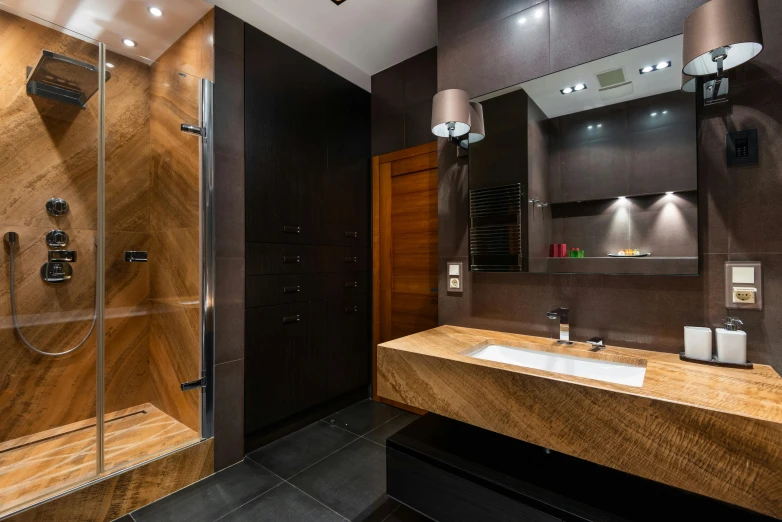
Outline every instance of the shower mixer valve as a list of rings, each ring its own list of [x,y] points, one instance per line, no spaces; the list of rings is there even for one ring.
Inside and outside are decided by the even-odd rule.
[[[59,198],[52,198],[46,202],[46,209],[48,214],[54,217],[58,217],[66,215],[69,211],[69,206],[67,202],[63,199]]]

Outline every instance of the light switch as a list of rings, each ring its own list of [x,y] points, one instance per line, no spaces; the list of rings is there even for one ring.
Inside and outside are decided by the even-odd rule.
[[[461,278],[462,266],[462,262],[448,262],[447,265],[447,292],[452,293],[463,293],[462,276]]]
[[[732,269],[732,282],[735,284],[755,284],[755,272],[754,267],[738,266],[734,266]]]
[[[451,264],[450,262],[448,266],[449,268],[449,276],[459,276],[460,274],[460,265],[455,263]]]

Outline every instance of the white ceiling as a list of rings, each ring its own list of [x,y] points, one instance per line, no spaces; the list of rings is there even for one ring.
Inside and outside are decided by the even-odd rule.
[[[39,22],[47,22],[88,38],[103,42],[113,50],[134,58],[141,57],[155,60],[213,6],[202,0],[2,0],[0,8]],[[163,10],[163,17],[154,17],[148,11],[148,6],[156,6]],[[122,38],[130,38],[139,44],[131,49],[122,44]]]
[[[550,119],[563,115],[677,90],[681,87],[682,54],[683,36],[679,35],[639,47],[526,82],[475,99],[474,101],[486,100],[516,90],[523,89]],[[628,95],[608,101],[601,99],[597,74],[620,67],[624,68],[626,79],[632,82],[633,91]],[[671,67],[642,75],[638,70],[645,66],[657,64],[662,61],[671,61]],[[560,93],[560,89],[575,85],[584,82],[588,89],[565,95]]]
[[[370,77],[374,74],[437,45],[437,0],[346,0],[339,6],[328,0],[208,0],[214,3],[369,91]]]

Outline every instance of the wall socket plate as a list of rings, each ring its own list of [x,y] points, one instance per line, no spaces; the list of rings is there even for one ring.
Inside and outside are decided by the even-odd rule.
[[[725,307],[729,309],[761,310],[763,305],[762,278],[762,267],[760,262],[749,262],[727,261],[725,265]]]
[[[463,262],[447,262],[446,284],[447,292],[450,293],[463,293],[463,280],[464,282],[463,266]]]

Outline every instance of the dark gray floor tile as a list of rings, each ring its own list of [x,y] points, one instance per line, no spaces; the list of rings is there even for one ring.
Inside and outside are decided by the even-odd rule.
[[[421,417],[420,416],[412,413],[403,411],[401,414],[396,417],[366,434],[365,437],[373,441],[385,446],[387,438],[393,435],[406,426]]]
[[[382,521],[399,504],[386,496],[386,460],[385,449],[376,443],[363,439],[359,439],[289,480],[292,484],[348,519],[365,521],[372,520]]]
[[[332,422],[338,426],[359,435],[363,435],[398,416],[403,410],[377,402],[370,400],[364,400],[349,407],[337,413],[324,418],[325,421]]]
[[[404,505],[400,505],[397,509],[382,522],[427,522],[431,520],[427,517]]]
[[[358,437],[342,429],[327,424],[323,422],[317,422],[265,446],[247,455],[248,458],[263,466],[283,478],[287,479],[345,446]]]
[[[232,511],[280,483],[280,479],[256,463],[246,460],[240,463],[225,469],[207,478],[132,513],[135,522],[162,522],[167,521],[212,522]]]
[[[126,515],[121,517],[114,520],[113,522],[134,522],[133,519],[130,514],[128,514]]]
[[[293,522],[337,522],[344,521],[344,518],[338,515],[312,498],[287,483],[283,483],[221,519],[220,522],[236,522],[243,521],[263,522],[267,521],[272,522],[280,521]]]

